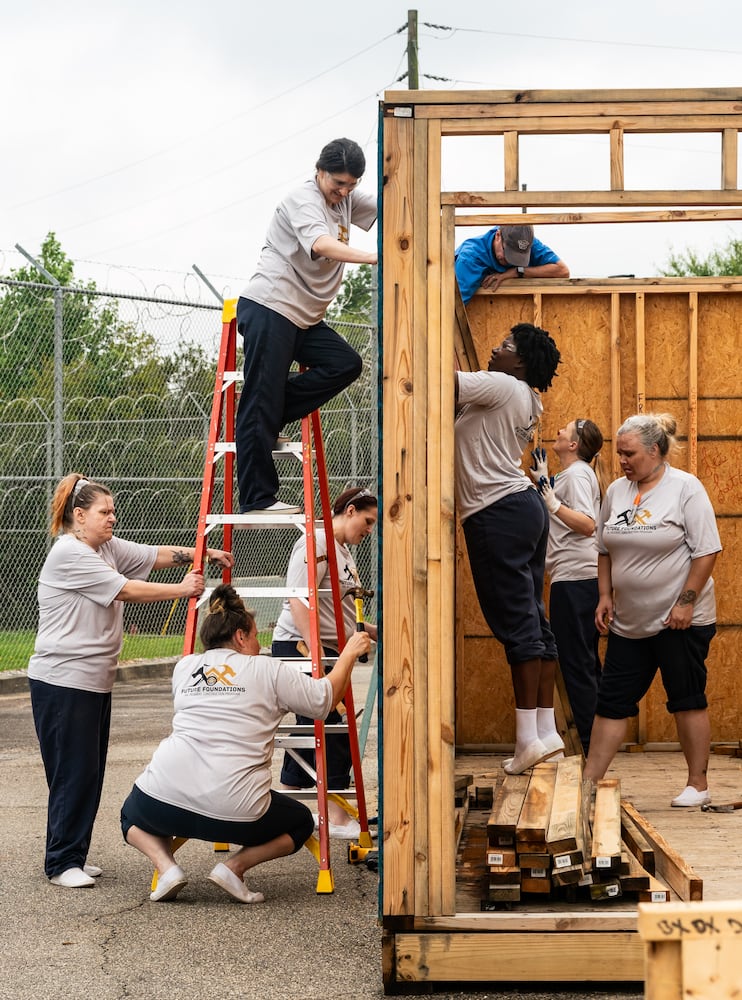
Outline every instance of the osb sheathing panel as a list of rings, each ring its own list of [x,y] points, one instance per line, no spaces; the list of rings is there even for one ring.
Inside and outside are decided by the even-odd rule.
[[[698,392],[697,413],[697,471],[715,507],[724,550],[715,567],[719,632],[710,649],[708,690],[713,740],[736,740],[742,733],[742,694],[738,680],[742,631],[742,583],[737,572],[742,556],[742,409],[738,333],[742,326],[742,295],[735,293],[708,294],[699,290],[697,301]],[[610,469],[615,462],[612,420],[612,295],[582,287],[575,295],[535,294],[524,289],[522,294],[479,294],[466,307],[481,367],[486,367],[492,347],[498,345],[514,323],[537,321],[554,336],[563,357],[558,376],[545,398],[540,441],[549,451],[558,429],[577,416],[588,417],[598,422],[606,439],[602,457]],[[456,666],[457,744],[468,745],[510,743],[514,738],[513,703],[509,669],[499,643],[492,639],[480,610],[466,560],[462,559],[457,585],[458,614],[465,633],[464,652]],[[676,418],[681,447],[672,460],[677,467],[688,468],[690,451],[686,439],[690,425],[689,366],[691,327],[688,292],[654,294],[648,286],[644,295],[645,409],[670,412]],[[621,292],[618,318],[621,419],[637,411],[636,344],[636,299],[633,293]],[[673,721],[666,711],[664,691],[657,680],[646,700],[646,740],[653,743],[677,740]],[[628,739],[638,738],[638,722],[629,725]]]

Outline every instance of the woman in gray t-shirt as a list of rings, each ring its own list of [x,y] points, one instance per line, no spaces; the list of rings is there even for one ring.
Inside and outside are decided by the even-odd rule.
[[[108,488],[73,472],[59,482],[52,503],[51,533],[56,539],[41,570],[38,589],[39,623],[34,652],[28,668],[33,715],[49,789],[45,872],[51,883],[67,888],[92,887],[102,870],[86,862],[101,793],[108,749],[112,689],[123,638],[123,602],[148,603],[198,595],[204,590],[203,575],[188,572],[180,583],[168,584],[146,580],[153,569],[189,566],[196,552],[192,548],[144,545],[114,537],[116,518],[114,500]],[[207,550],[210,559],[228,567],[234,564],[232,554],[219,550]]]
[[[715,630],[716,611],[712,570],[721,545],[714,512],[703,485],[695,476],[670,466],[666,460],[674,443],[675,421],[670,415],[641,414],[628,418],[617,431],[616,447],[624,477],[611,484],[601,508],[598,531],[598,566],[599,596],[595,622],[600,632],[609,636],[585,776],[595,781],[602,778],[625,737],[628,718],[638,715],[638,702],[645,696],[659,668],[688,769],[686,787],[671,803],[677,807],[700,806],[710,801],[707,778],[710,743],[705,661]]]

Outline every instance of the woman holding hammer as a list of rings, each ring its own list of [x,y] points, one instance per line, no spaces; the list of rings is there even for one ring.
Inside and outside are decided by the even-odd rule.
[[[362,591],[359,575],[350,547],[358,544],[373,531],[378,517],[378,502],[376,496],[367,488],[353,487],[342,492],[334,501],[332,523],[343,611],[343,629],[346,639],[356,630],[355,596],[357,590]],[[287,598],[273,632],[272,654],[277,657],[307,656],[310,648],[310,619],[308,601],[304,598]],[[318,527],[316,534],[317,580],[319,611],[320,639],[325,656],[338,657],[338,633],[328,572],[326,532]],[[329,789],[344,789],[350,786],[351,758],[348,735],[328,733],[326,741],[327,779]],[[337,803],[330,801],[328,805],[329,833],[333,838],[353,840],[360,835],[360,825]],[[306,535],[302,535],[292,550],[287,571],[287,587],[306,588],[308,584]],[[287,752],[280,777],[283,787],[291,789],[306,788],[314,786],[313,778]],[[315,767],[314,751],[294,751],[304,758],[313,771]],[[344,719],[336,709],[325,719],[328,725],[341,723]],[[365,622],[365,630],[375,642],[377,637],[376,626]],[[297,715],[297,724],[309,724],[312,720]]]

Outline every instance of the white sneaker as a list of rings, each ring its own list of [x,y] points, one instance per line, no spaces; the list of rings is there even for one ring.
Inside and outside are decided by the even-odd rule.
[[[686,786],[682,793],[671,801],[671,806],[683,808],[695,807],[699,807],[710,803],[712,801],[708,789],[700,791],[692,786]]]
[[[92,887],[96,884],[94,878],[87,874],[79,867],[73,867],[57,875],[52,876],[49,880],[52,884],[68,888]]]
[[[329,835],[331,839],[350,840],[356,840],[360,835],[361,830],[359,822],[354,819],[349,822],[344,824],[339,824],[329,823]]]
[[[156,888],[150,894],[150,901],[162,902],[171,900],[175,898],[183,887],[187,884],[188,880],[182,868],[176,864],[170,867],[162,877],[158,876],[158,880]]]
[[[83,869],[84,873],[91,877],[96,878],[102,875],[102,869],[96,865],[84,864]]]
[[[301,507],[297,505],[293,505],[280,501],[275,501],[273,504],[266,508],[255,509],[245,512],[251,514],[267,515],[276,514],[292,514],[301,512]]]
[[[250,891],[243,881],[224,864],[219,862],[208,876],[209,880],[221,888],[240,903],[248,904],[264,902],[264,896],[261,892]]]
[[[543,761],[550,756],[550,752],[544,744],[538,738],[525,747],[511,759],[510,758],[504,762],[503,767],[507,774],[520,774],[531,768],[537,764]]]

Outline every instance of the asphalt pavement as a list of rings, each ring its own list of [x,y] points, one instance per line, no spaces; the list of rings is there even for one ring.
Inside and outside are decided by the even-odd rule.
[[[362,864],[348,864],[346,843],[332,841],[333,894],[316,894],[317,864],[307,851],[257,868],[247,884],[265,894],[266,903],[246,906],[232,900],[205,878],[215,863],[212,845],[190,840],[177,855],[191,880],[174,902],[153,903],[148,899],[151,871],[145,858],[123,842],[119,824],[119,808],[152,752],[171,727],[171,699],[167,663],[123,669],[114,691],[111,738],[106,779],[88,861],[104,869],[94,888],[72,890],[50,885],[43,872],[47,790],[33,725],[26,679],[0,678],[0,816],[0,999],[5,1000],[298,1000],[363,1000],[383,997],[377,874]],[[436,990],[433,994],[443,1000],[471,997],[492,1000],[640,999],[636,992],[548,991],[542,983],[532,989]],[[375,723],[370,729],[363,765],[370,816],[376,814],[377,776]],[[355,668],[356,708],[363,708],[369,668]]]

